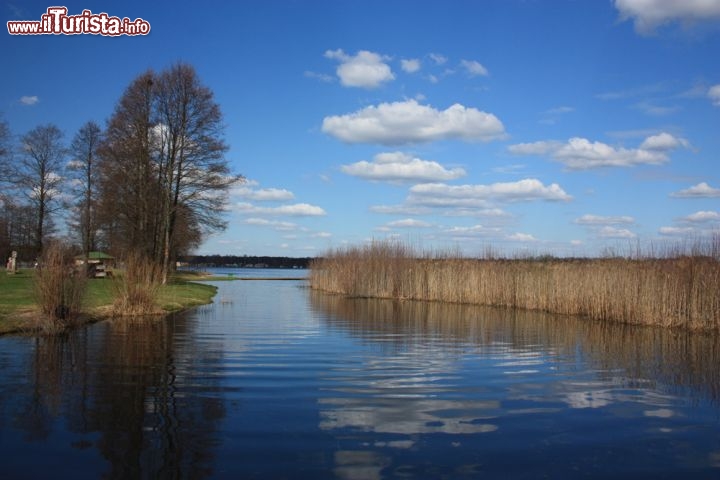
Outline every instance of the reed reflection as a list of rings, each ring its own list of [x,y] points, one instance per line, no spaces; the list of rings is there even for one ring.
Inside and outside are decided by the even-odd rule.
[[[610,393],[596,390],[615,383],[618,387],[647,387],[671,393],[686,389],[699,401],[720,402],[720,336],[659,328],[621,325],[532,311],[432,302],[367,299],[355,299],[313,292],[311,296],[311,305],[332,327],[345,329],[366,342],[377,342],[379,348],[401,352],[423,345],[441,345],[446,354],[454,352],[459,355],[470,350],[485,357],[498,359],[498,366],[515,364],[515,373],[530,374],[535,370],[532,364],[548,364],[557,369],[572,368],[573,359],[588,363],[595,369],[596,380],[603,386],[594,386],[591,380],[586,385],[572,384],[566,400],[577,407],[603,406],[613,401]],[[588,401],[582,405],[582,397]]]
[[[29,439],[41,439],[51,434],[57,418],[63,418],[67,429],[88,439],[72,444],[74,448],[96,448],[110,464],[105,476],[111,478],[199,478],[212,474],[213,449],[218,443],[216,431],[226,412],[220,389],[212,376],[198,376],[193,371],[193,364],[215,365],[220,361],[205,344],[202,351],[198,351],[194,342],[189,341],[193,326],[183,315],[167,320],[153,319],[129,323],[121,321],[104,323],[91,329],[79,329],[63,336],[38,337],[35,341],[34,357],[30,363],[31,388],[14,405],[25,405],[15,418],[16,427],[27,432]],[[213,397],[207,392],[219,392]]]

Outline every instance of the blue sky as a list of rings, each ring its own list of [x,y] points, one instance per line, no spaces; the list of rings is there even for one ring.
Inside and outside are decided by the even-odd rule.
[[[590,0],[385,1],[101,2],[63,2],[71,15],[86,10],[150,22],[148,36],[51,35],[23,36],[1,34],[0,112],[18,136],[48,121],[59,125],[69,141],[81,125],[92,119],[103,125],[131,80],[149,68],[160,70],[179,61],[191,63],[223,109],[230,166],[249,180],[232,191],[227,230],[206,240],[197,253],[312,256],[332,248],[395,237],[422,249],[458,249],[471,256],[491,247],[504,252],[554,253],[560,255],[595,255],[606,249],[694,239],[720,229],[720,0]],[[53,3],[17,1],[0,3],[3,20],[38,20]]]

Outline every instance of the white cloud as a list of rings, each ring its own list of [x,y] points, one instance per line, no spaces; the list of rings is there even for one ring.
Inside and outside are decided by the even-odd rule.
[[[390,152],[376,155],[372,162],[362,161],[348,165],[342,165],[341,170],[346,174],[370,180],[396,182],[414,182],[452,180],[467,175],[463,168],[453,168],[448,170],[438,163],[434,161],[423,160],[401,152]]]
[[[670,194],[671,197],[680,198],[715,198],[720,197],[720,189],[714,188],[704,181],[687,189],[682,190]]]
[[[437,65],[442,65],[446,63],[448,59],[444,56],[440,54],[432,53],[428,55],[433,62]]]
[[[506,138],[506,133],[502,123],[495,115],[456,103],[445,110],[440,111],[428,105],[422,105],[413,99],[404,101],[380,104],[376,106],[369,106],[351,114],[325,117],[322,126],[322,131],[348,143],[377,143],[387,145],[395,145],[449,139],[459,139],[469,141],[488,141]]]
[[[707,92],[707,96],[710,98],[713,105],[716,106],[720,107],[720,83],[709,88]]]
[[[240,202],[235,205],[235,211],[245,214],[251,214],[289,216],[323,216],[327,213],[320,207],[304,203],[285,205],[274,207],[260,207],[244,202]]]
[[[681,217],[681,221],[695,223],[715,222],[720,221],[720,213],[713,211],[699,211],[682,218]]]
[[[630,216],[600,216],[589,214],[587,214],[580,217],[575,220],[576,224],[592,226],[625,224],[633,224],[636,220]]]
[[[420,60],[416,59],[401,59],[401,66],[402,70],[408,73],[414,73],[420,70],[421,66]]]
[[[534,235],[523,233],[513,233],[515,234],[508,235],[506,238],[511,241],[528,242],[534,242],[538,240],[533,236]]]
[[[31,106],[36,104],[40,101],[38,96],[21,96],[19,100],[20,103],[27,106]]]
[[[313,238],[328,238],[332,237],[332,233],[326,232],[317,232],[313,234],[310,236]]]
[[[489,74],[488,70],[484,66],[478,62],[473,60],[472,61],[461,59],[461,65],[467,72],[471,76],[488,76]]]
[[[424,221],[409,218],[407,219],[398,220],[387,223],[386,226],[393,228],[428,228],[433,225]]]
[[[234,196],[249,200],[258,201],[285,201],[294,199],[294,194],[286,189],[270,188],[257,189],[252,187],[258,186],[258,182],[250,180],[240,184],[231,189],[231,195]]]
[[[576,137],[572,138],[565,143],[554,141],[542,141],[512,145],[507,148],[510,153],[525,155],[544,155],[549,154],[553,159],[562,163],[572,170],[581,170],[605,167],[628,167],[646,164],[656,165],[665,163],[669,161],[668,152],[679,147],[689,148],[689,142],[682,138],[676,137],[666,132],[648,137],[644,140],[639,148],[614,147],[601,142],[592,142],[584,138]]]
[[[294,223],[282,221],[276,221],[259,218],[252,217],[245,220],[245,224],[251,225],[269,227],[279,231],[292,231],[297,229],[298,225]]]
[[[389,65],[384,62],[389,59],[376,53],[364,50],[359,51],[355,56],[348,55],[341,49],[333,50],[329,50],[325,52],[325,57],[331,59],[338,60],[340,64],[335,71],[340,79],[342,85],[350,87],[371,88],[379,87],[382,83],[394,80],[395,77]]]
[[[650,34],[659,26],[675,21],[680,21],[686,24],[693,22],[720,19],[720,1],[716,0],[615,0],[615,6],[618,10],[622,20],[633,19],[636,32],[643,34]]]
[[[455,186],[439,183],[418,184],[410,188],[410,194],[408,198],[408,203],[418,205],[442,207],[470,207],[491,208],[490,201],[497,201],[505,202],[542,200],[555,201],[567,201],[573,199],[558,184],[544,185],[538,179],[524,179],[516,182],[496,183],[488,185],[465,185]]]
[[[636,238],[636,234],[627,229],[616,228],[611,226],[605,226],[598,231],[598,235],[603,238],[631,239]]]
[[[677,137],[665,132],[647,137],[641,144],[640,149],[664,151],[675,149],[680,147],[689,148],[690,146],[689,142],[686,139]]]
[[[469,226],[471,227],[456,226],[446,229],[442,233],[450,236],[464,238],[481,236],[479,237],[497,236],[501,234],[502,230],[496,227],[489,227],[477,224],[479,225]]]

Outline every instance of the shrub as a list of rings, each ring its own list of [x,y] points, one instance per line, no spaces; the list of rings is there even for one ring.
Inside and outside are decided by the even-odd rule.
[[[52,243],[43,253],[39,262],[34,281],[34,290],[37,302],[43,314],[43,322],[40,326],[44,331],[59,329],[71,323],[80,314],[87,283],[86,278],[82,271],[75,267],[70,248],[59,243]]]
[[[160,266],[146,258],[136,254],[132,254],[125,260],[125,270],[114,276],[115,299],[113,305],[113,314],[120,316],[131,316],[154,315],[162,313],[158,305],[158,301],[161,285],[162,272]]]

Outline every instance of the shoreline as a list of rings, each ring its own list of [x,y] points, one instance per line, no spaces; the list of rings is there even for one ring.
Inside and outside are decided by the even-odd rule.
[[[43,315],[32,296],[32,278],[26,271],[23,276],[15,277],[4,277],[3,281],[12,283],[12,278],[20,280],[13,285],[7,284],[10,293],[4,297],[2,314],[0,312],[0,336],[11,335],[50,335],[60,333],[66,330],[108,320],[121,319],[130,319],[134,317],[165,317],[171,314],[211,303],[217,294],[217,287],[205,283],[208,278],[198,275],[177,275],[174,281],[164,286],[157,300],[157,308],[142,315],[119,315],[113,309],[113,298],[111,294],[111,285],[108,280],[93,280],[97,287],[86,294],[85,305],[74,318],[66,322],[50,321]]]

